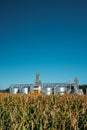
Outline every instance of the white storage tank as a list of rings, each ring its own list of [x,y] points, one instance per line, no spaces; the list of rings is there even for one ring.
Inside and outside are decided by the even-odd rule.
[[[21,93],[24,94],[28,94],[28,87],[25,87],[21,88]]]
[[[55,87],[54,90],[54,94],[58,93],[62,95],[66,93],[67,92],[67,88],[63,86],[57,86],[59,87]]]
[[[64,87],[59,87],[59,92],[62,93],[66,92],[66,88]]]
[[[59,87],[59,93],[62,95],[66,93],[67,92],[67,88],[63,86]]]
[[[54,94],[59,93],[59,87],[57,86],[58,87],[54,87]]]
[[[49,95],[53,93],[53,88],[49,87],[44,87],[43,89],[43,93],[47,95]]]
[[[17,94],[19,92],[19,88],[17,87],[11,87],[10,89],[10,93]]]
[[[84,94],[82,89],[79,89],[78,95],[79,93],[80,95]]]

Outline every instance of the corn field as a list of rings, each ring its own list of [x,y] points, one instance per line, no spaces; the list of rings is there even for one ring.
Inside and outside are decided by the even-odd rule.
[[[76,95],[70,94],[72,95],[59,95],[59,94],[47,96],[48,95],[33,95],[31,96],[30,94],[26,95],[22,94],[14,94],[0,93],[0,130],[87,130],[87,95]]]

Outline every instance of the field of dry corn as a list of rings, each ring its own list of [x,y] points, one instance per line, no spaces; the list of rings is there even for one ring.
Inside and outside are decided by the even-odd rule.
[[[87,130],[87,95],[58,95],[60,94],[54,95],[49,95],[51,96],[43,95],[32,95],[32,96],[28,94],[29,95],[19,94],[12,94],[0,93],[0,130]]]

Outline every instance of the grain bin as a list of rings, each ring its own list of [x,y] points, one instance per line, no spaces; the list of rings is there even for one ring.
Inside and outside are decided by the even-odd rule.
[[[54,88],[54,94],[58,93],[62,95],[67,92],[67,87],[63,86],[58,86]]]
[[[27,88],[29,87],[22,87],[21,89],[21,93],[24,94],[28,94],[29,89]]]
[[[67,88],[63,86],[60,86],[59,89],[59,93],[62,95],[66,93],[67,92]]]
[[[54,94],[59,93],[59,87],[57,86],[58,87],[54,87]]]
[[[49,87],[44,87],[43,89],[43,93],[47,95],[49,95],[53,93],[53,88]]]
[[[17,94],[19,92],[19,88],[17,87],[11,87],[10,89],[10,93]]]
[[[78,94],[82,95],[83,94],[84,94],[82,89],[79,89]]]

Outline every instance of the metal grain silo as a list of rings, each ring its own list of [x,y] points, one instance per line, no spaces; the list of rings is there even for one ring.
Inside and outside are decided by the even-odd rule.
[[[11,87],[10,89],[10,93],[17,94],[19,92],[19,88],[17,87]]]
[[[59,93],[59,83],[55,84],[54,90],[54,94]]]
[[[60,86],[59,89],[59,93],[62,95],[66,93],[67,92],[67,88],[63,86]]]
[[[59,93],[59,87],[55,87],[54,90],[54,94]]]
[[[53,88],[49,87],[44,87],[43,89],[43,93],[47,95],[49,95],[53,93]]]
[[[28,94],[28,87],[22,87],[21,89],[21,93],[24,94]]]
[[[84,94],[82,89],[79,89],[78,95],[79,93],[80,95]]]
[[[65,86],[56,86],[54,89],[54,94],[58,93],[62,95],[67,92],[67,87]]]

